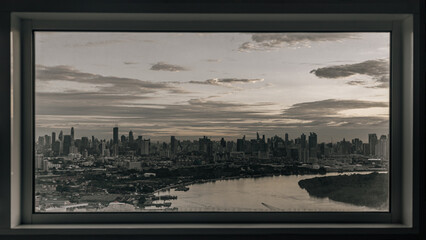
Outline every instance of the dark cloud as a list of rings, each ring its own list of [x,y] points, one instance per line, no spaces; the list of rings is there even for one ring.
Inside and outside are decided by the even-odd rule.
[[[249,79],[231,78],[215,78],[213,79],[208,79],[204,81],[189,81],[189,83],[195,84],[214,85],[218,86],[223,85],[230,85],[236,83],[252,83],[261,82],[265,80],[263,79]]]
[[[362,75],[366,75],[372,77],[376,85],[366,87],[373,88],[384,88],[388,87],[389,79],[389,74],[390,68],[388,59],[377,59],[375,60],[368,60],[360,63],[339,65],[329,66],[312,70],[309,72],[314,74],[320,78],[329,78],[333,79],[349,77],[357,74]],[[357,84],[357,81],[351,81],[346,84],[353,85],[364,85],[362,84]]]
[[[76,83],[81,83],[96,84],[98,87],[101,93],[129,94],[152,93],[160,90],[169,91],[175,93],[179,92],[180,89],[167,83],[162,82],[158,83],[154,82],[136,79],[116,77],[82,72],[69,66],[59,65],[61,66],[48,66],[36,65],[36,77],[37,81],[53,81],[57,80],[68,81]]]
[[[187,71],[189,70],[188,68],[177,65],[170,64],[162,62],[158,62],[158,63],[153,64],[150,70],[159,71],[167,71],[176,72],[183,71]]]
[[[125,61],[127,62],[122,62],[126,65],[131,65],[138,64],[138,62],[129,62]]]
[[[309,46],[310,43],[314,42],[318,42],[339,41],[346,39],[354,39],[358,38],[358,33],[257,33],[251,35],[252,42],[246,42],[242,44],[239,48],[240,51],[264,50],[268,50],[280,48],[288,46],[292,47]]]

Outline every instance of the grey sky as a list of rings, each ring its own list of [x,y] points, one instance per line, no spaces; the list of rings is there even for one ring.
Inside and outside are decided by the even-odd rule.
[[[258,132],[269,137],[275,135],[283,136],[286,131],[294,138],[311,131],[317,132],[320,141],[360,138],[366,141],[367,133],[388,134],[389,76],[389,33],[152,33],[81,32],[35,32],[36,76],[36,136],[62,130],[67,134],[71,126],[75,127],[77,137],[94,135],[99,138],[111,139],[114,125],[119,125],[121,136],[131,130],[136,134],[155,140],[169,140],[170,135],[175,135],[179,139],[194,139],[205,135],[217,139],[221,137],[231,141],[244,135],[252,137]]]

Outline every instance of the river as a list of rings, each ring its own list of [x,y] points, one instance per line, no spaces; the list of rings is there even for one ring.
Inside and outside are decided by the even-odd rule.
[[[199,184],[188,185],[189,191],[175,191],[174,189],[157,193],[157,195],[172,195],[177,196],[177,200],[168,200],[165,202],[171,202],[171,208],[177,208],[178,211],[344,211],[348,212],[357,211],[384,211],[372,208],[365,207],[334,201],[327,198],[320,198],[310,197],[306,190],[300,188],[298,182],[303,179],[312,178],[318,176],[328,176],[339,175],[339,173],[328,173],[325,175],[305,175],[275,176],[256,178],[246,178],[227,180],[221,180]],[[161,200],[156,203],[164,203]],[[362,172],[366,174],[370,172]]]

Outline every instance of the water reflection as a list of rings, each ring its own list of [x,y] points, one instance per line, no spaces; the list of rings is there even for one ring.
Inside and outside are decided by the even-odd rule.
[[[159,196],[166,195],[173,195],[177,196],[177,200],[168,200],[171,204],[171,208],[176,208],[180,211],[384,211],[382,210],[333,201],[326,198],[320,198],[310,197],[306,190],[299,188],[298,182],[303,179],[311,178],[325,175],[291,175],[289,176],[276,176],[257,178],[247,178],[227,180],[222,180],[200,184],[189,185],[189,190],[185,192],[181,191],[170,190],[158,193]],[[338,173],[329,173],[325,176],[330,176],[339,175]]]

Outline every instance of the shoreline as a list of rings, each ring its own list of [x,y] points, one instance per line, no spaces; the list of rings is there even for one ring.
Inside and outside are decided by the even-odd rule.
[[[153,196],[161,192],[165,192],[175,188],[180,187],[182,186],[187,187],[191,185],[200,184],[225,180],[236,180],[248,178],[262,178],[266,177],[283,176],[301,175],[303,176],[307,175],[311,175],[315,176],[320,175],[327,177],[326,174],[335,173],[343,174],[347,173],[351,173],[355,174],[360,173],[366,173],[378,172],[382,173],[383,172],[387,173],[387,171],[365,170],[356,170],[352,171],[330,171],[325,173],[325,174],[315,173],[289,174],[291,175],[283,174],[274,174],[254,175],[236,176],[226,177],[204,180],[194,180],[177,184],[169,185],[169,186],[158,189],[152,192]]]

